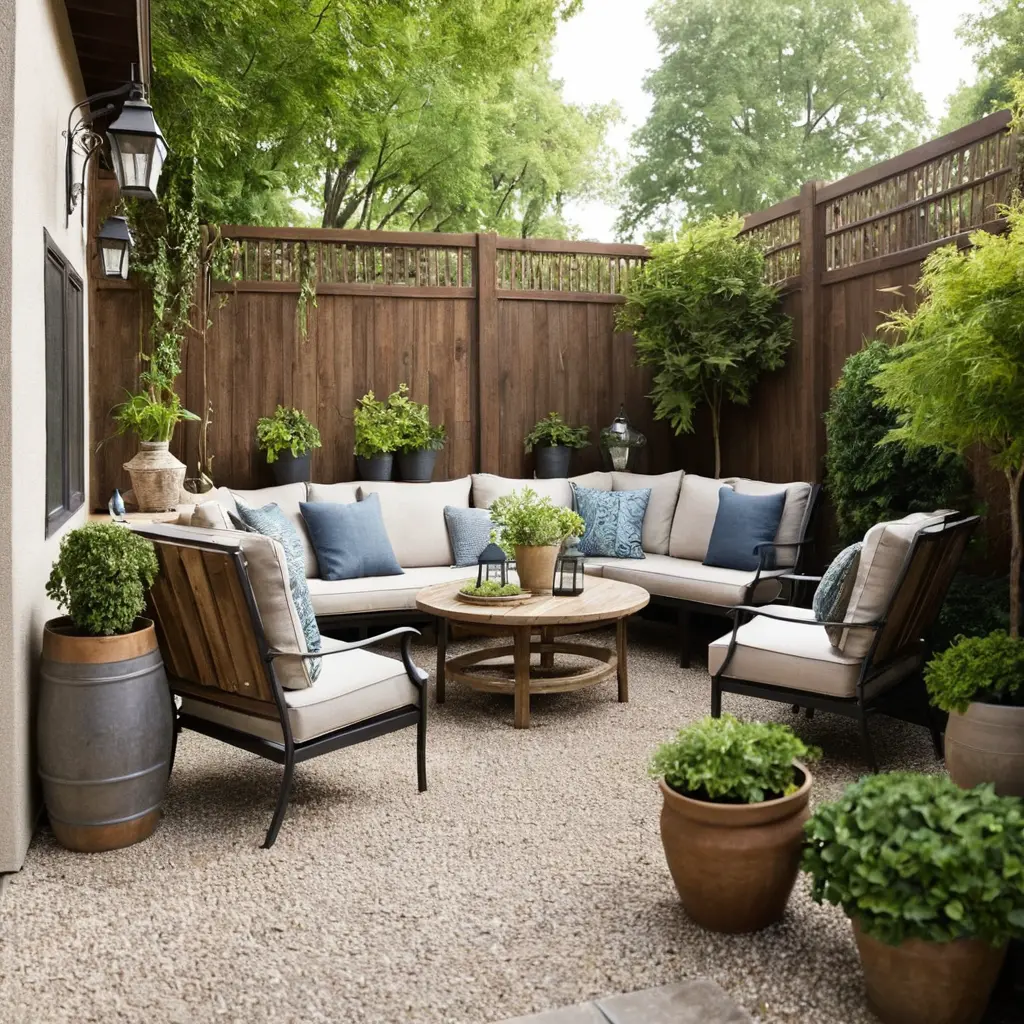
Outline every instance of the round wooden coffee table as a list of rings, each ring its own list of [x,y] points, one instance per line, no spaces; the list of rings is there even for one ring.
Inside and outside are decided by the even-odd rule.
[[[417,596],[418,609],[438,619],[436,695],[438,703],[444,703],[446,679],[461,682],[478,691],[513,694],[515,728],[529,727],[531,693],[564,692],[598,684],[616,676],[619,702],[628,701],[627,642],[627,618],[647,605],[650,598],[646,590],[631,584],[587,576],[584,593],[576,597],[536,596],[522,603],[507,606],[475,605],[461,601],[456,594],[465,581],[441,584],[424,589]],[[447,658],[448,623],[453,622],[475,627],[487,635],[512,636],[513,643]],[[574,628],[614,623],[617,629],[614,650],[589,643],[559,642],[557,636],[575,632]],[[575,671],[555,664],[555,655],[574,655],[596,663]],[[497,659],[512,656],[512,665],[489,664]],[[539,654],[539,665],[531,665],[531,654]]]

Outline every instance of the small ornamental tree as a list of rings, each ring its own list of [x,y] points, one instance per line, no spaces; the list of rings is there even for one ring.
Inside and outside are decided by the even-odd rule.
[[[897,413],[897,425],[885,439],[914,450],[930,446],[961,454],[977,444],[986,449],[992,464],[1004,474],[1009,492],[1011,545],[1009,635],[1021,635],[1021,483],[1024,476],[1024,216],[1024,204],[1019,199],[1007,210],[1008,228],[1001,236],[978,231],[971,235],[971,248],[962,252],[952,245],[937,249],[926,258],[917,288],[924,297],[914,312],[895,311],[883,327],[902,336],[898,357],[873,378],[883,406]]]
[[[616,314],[617,328],[633,333],[638,364],[654,368],[652,397],[655,417],[668,420],[676,434],[693,432],[694,411],[704,402],[711,412],[716,477],[721,476],[720,427],[723,402],[748,405],[754,385],[762,373],[781,368],[792,337],[791,320],[781,312],[778,288],[764,282],[764,254],[758,245],[739,236],[743,220],[736,216],[710,220],[685,231],[677,242],[654,244],[650,259],[628,280],[625,303]]]

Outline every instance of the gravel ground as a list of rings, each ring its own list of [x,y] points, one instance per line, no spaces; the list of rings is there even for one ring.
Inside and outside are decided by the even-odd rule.
[[[678,669],[668,633],[642,624],[632,632],[630,704],[617,704],[614,684],[532,700],[532,729],[513,730],[511,700],[450,686],[447,704],[432,708],[428,736],[429,792],[417,795],[414,778],[414,733],[410,729],[299,766],[290,810],[274,849],[258,848],[272,811],[281,768],[193,733],[183,734],[160,828],[150,840],[126,850],[87,857],[63,851],[44,830],[0,900],[0,1020],[5,1024],[64,1022],[388,1022],[477,1024],[698,976],[715,979],[758,1021],[774,1024],[868,1024],[855,949],[843,914],[812,903],[801,878],[783,923],[753,936],[723,936],[700,930],[682,912],[659,845],[657,785],[644,774],[650,750],[678,727],[708,713],[710,685],[706,671]],[[831,798],[862,771],[854,723],[827,714],[798,718],[785,706],[725,695],[725,711],[789,723],[827,753],[815,772],[815,800]],[[936,769],[925,730],[880,718],[874,727],[877,755],[886,769]],[[432,667],[434,651],[425,645],[416,651],[419,664]]]

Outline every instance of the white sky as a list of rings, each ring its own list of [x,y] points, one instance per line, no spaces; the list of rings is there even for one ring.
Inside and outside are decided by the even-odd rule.
[[[649,108],[649,98],[641,86],[645,73],[658,63],[656,37],[640,11],[647,6],[647,0],[584,0],[583,11],[559,27],[553,58],[554,75],[563,79],[566,100],[583,104],[617,101],[625,114],[625,123],[616,127],[608,139],[621,156],[627,156],[629,134],[644,121]],[[914,67],[914,82],[925,98],[931,116],[937,120],[944,112],[946,98],[961,79],[973,80],[973,66],[970,53],[956,40],[955,29],[962,15],[978,8],[977,0],[907,0],[917,18],[919,59]],[[567,210],[567,219],[579,225],[584,238],[612,240],[617,207],[603,203],[571,204]]]

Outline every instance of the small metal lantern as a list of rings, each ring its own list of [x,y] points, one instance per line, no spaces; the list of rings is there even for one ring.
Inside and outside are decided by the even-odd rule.
[[[584,556],[578,547],[578,540],[573,538],[556,560],[552,591],[553,596],[577,596],[583,592],[584,586]]]
[[[127,279],[129,272],[129,258],[133,245],[133,240],[125,217],[119,216],[112,216],[107,218],[101,228],[97,237],[103,272],[105,278]]]
[[[491,541],[481,554],[478,560],[478,566],[477,587],[485,582],[494,581],[503,587],[508,583],[508,560],[504,551],[496,542]]]
[[[640,449],[646,445],[646,436],[631,426],[625,412],[624,405],[621,405],[619,414],[608,427],[601,431],[601,445],[606,457],[606,465],[617,471],[635,471]]]

